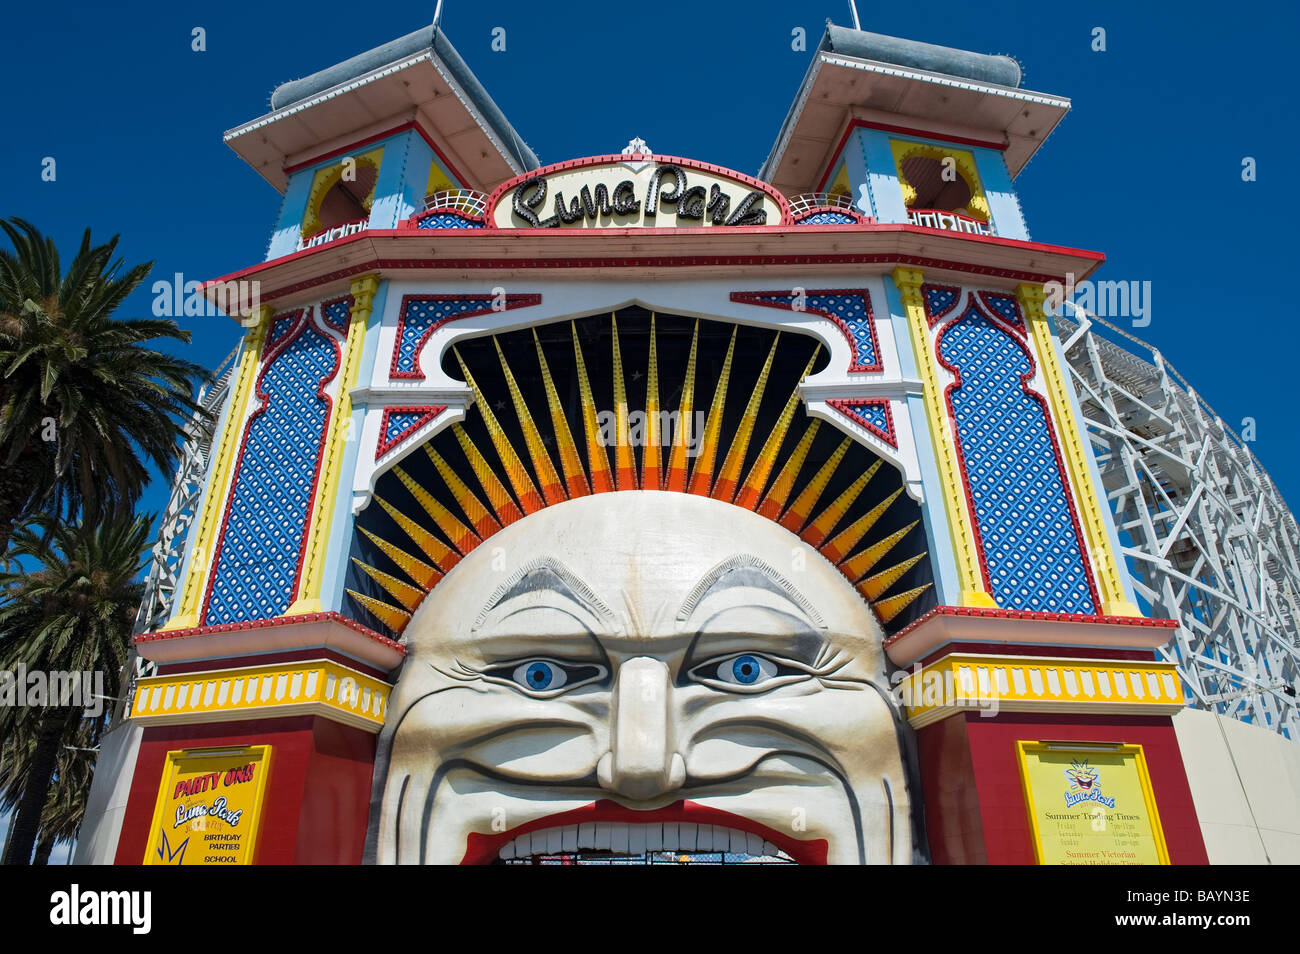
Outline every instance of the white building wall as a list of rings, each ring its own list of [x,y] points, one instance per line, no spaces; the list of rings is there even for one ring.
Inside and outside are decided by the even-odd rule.
[[[1211,864],[1300,864],[1300,744],[1268,730],[1201,710],[1184,709],[1173,720]]]

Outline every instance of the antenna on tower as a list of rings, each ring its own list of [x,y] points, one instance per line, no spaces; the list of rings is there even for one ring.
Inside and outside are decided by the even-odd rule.
[[[852,16],[853,26],[855,30],[861,30],[860,22],[856,6],[856,0],[849,0],[849,4]],[[439,0],[439,9],[441,6],[441,0]],[[435,16],[435,24],[436,22],[436,14]]]
[[[443,0],[437,0],[433,20],[433,25],[435,28],[439,27],[443,6]]]

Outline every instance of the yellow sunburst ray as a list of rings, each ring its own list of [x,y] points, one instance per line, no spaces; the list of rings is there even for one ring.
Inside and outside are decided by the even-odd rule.
[[[461,555],[467,554],[482,541],[474,531],[468,528],[399,466],[394,466],[393,471],[425,511],[434,521],[438,528]]]
[[[717,451],[721,430],[727,390],[737,334],[737,326],[733,326],[732,333],[708,417],[700,452],[692,469],[688,487],[690,493],[704,496],[708,496],[712,488]]]
[[[896,545],[920,522],[915,521],[884,538],[865,550],[840,564],[840,570],[852,583],[857,583]]]
[[[776,461],[776,457],[786,437],[799,403],[799,385],[796,384],[773,429],[769,434],[733,502],[738,506],[753,510],[758,502]],[[801,382],[811,371],[820,348],[818,344],[799,380]]]
[[[925,592],[933,584],[927,583],[916,588],[872,604],[882,624],[887,624]]]
[[[926,551],[920,553],[869,577],[857,585],[858,590],[873,603],[892,586],[909,570],[926,556]]]
[[[757,510],[760,515],[774,521],[778,519],[784,510],[798,475],[804,464],[820,425],[820,419],[813,419],[808,425],[792,453],[783,465],[776,478],[768,489],[762,503]]]
[[[517,417],[524,435],[525,445],[541,487],[542,495],[549,506],[567,499],[565,489],[545,447],[540,434],[497,339],[494,335],[493,341]]]
[[[838,563],[850,554],[902,492],[900,487],[822,546],[821,551],[831,562]]]
[[[783,526],[795,533],[803,529],[813,509],[852,443],[851,438],[845,437],[819,469],[808,484],[778,521]]]
[[[699,319],[693,326],[692,339],[678,409],[677,432],[673,435],[668,470],[665,476],[664,490],[676,492],[685,492],[688,467],[688,434],[693,433],[694,421],[693,393],[698,344]]]
[[[427,592],[443,575],[439,570],[379,537],[364,527],[359,527],[362,533],[409,578]]]
[[[456,500],[458,505],[469,520],[476,534],[482,539],[501,528],[501,524],[474,493],[454,471],[442,456],[435,451],[431,444],[425,444],[424,449]]]
[[[388,629],[397,634],[401,633],[411,618],[411,614],[403,610],[373,598],[349,589],[345,591],[357,602],[385,625]]]
[[[589,478],[594,493],[613,491],[613,481],[607,452],[600,438],[596,409],[574,320],[570,324],[575,356],[575,368],[578,380],[581,411],[585,433]]]
[[[453,348],[466,382],[471,388],[475,396],[475,405],[479,410],[499,458],[506,471],[506,475],[524,512],[531,513],[542,508],[545,504],[527,471],[463,360],[457,351]]]
[[[461,424],[457,423],[452,429],[490,505],[493,509],[499,522],[503,527],[523,517],[523,513],[508,492]]]
[[[535,327],[532,332],[557,447],[569,497],[585,496],[592,492],[566,418]]]
[[[646,418],[642,454],[642,468],[640,485],[642,489],[660,490],[662,475],[662,465],[657,366],[657,342],[655,316],[652,312],[650,320],[650,332],[645,409]]]
[[[435,565],[445,574],[461,559],[458,553],[384,498],[376,494],[374,499],[404,532]]]
[[[765,393],[772,365],[780,339],[779,330],[769,350],[767,357],[752,391],[715,483],[710,493],[714,498],[732,502],[739,485],[740,474],[757,419],[760,406]]]
[[[419,588],[406,583],[389,574],[379,570],[354,557],[351,561],[380,585],[389,595],[395,599],[408,611],[413,612],[425,595],[425,591]]]
[[[616,427],[615,470],[615,485],[617,490],[638,490],[635,456],[629,436],[629,414],[624,382],[620,344],[616,316],[611,313],[614,408]]]
[[[854,502],[881,466],[881,461],[877,460],[857,478],[833,501],[801,531],[800,536],[811,546],[820,547],[829,534],[848,512]]]

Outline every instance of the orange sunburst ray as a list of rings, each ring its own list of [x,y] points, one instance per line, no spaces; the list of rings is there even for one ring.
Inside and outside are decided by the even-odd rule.
[[[642,450],[642,469],[640,486],[644,489],[660,490],[662,477],[662,457],[657,365],[657,341],[655,316],[652,312],[650,322],[650,332],[645,409],[645,438]]]
[[[840,570],[852,582],[856,584],[895,546],[920,522],[913,522],[889,535],[856,555],[840,564]]]
[[[482,541],[479,536],[457,518],[441,503],[422,487],[400,466],[394,466],[393,471],[406,488],[426,512],[434,521],[438,528],[461,555],[467,554]]]
[[[450,466],[444,458],[434,450],[431,444],[425,444],[424,449],[455,499],[458,505],[469,520],[476,534],[482,539],[501,529],[502,525]]]
[[[848,512],[854,502],[864,489],[881,466],[879,458],[856,479],[833,501],[801,531],[800,536],[811,546],[820,547],[829,534]]]
[[[727,390],[737,334],[737,326],[733,326],[731,338],[716,387],[705,430],[700,452],[691,472],[688,488],[690,493],[704,496],[708,496],[712,488],[717,451],[721,430]]]
[[[916,588],[874,603],[872,605],[882,623],[886,625],[931,587],[930,582]]]
[[[478,409],[491,438],[494,447],[506,471],[506,475],[524,512],[532,513],[546,505],[543,498],[538,492],[526,469],[458,351],[452,348],[466,381],[475,395],[475,405]]]
[[[364,527],[359,527],[360,531],[391,561],[410,579],[427,592],[443,575],[436,567],[430,565],[379,537]]]
[[[867,578],[857,585],[858,590],[871,602],[875,602],[908,571],[927,555],[925,550],[918,554]]]
[[[460,560],[460,554],[385,499],[376,494],[374,499],[404,532],[435,565],[445,574]]]
[[[461,424],[457,423],[451,427],[465,456],[500,524],[505,526],[521,518],[523,513],[515,502]]]
[[[354,557],[351,561],[376,582],[393,598],[409,612],[413,612],[425,595],[425,591],[402,581],[393,576],[375,568]]]
[[[585,496],[592,492],[566,418],[535,327],[532,332],[557,447],[569,497]]]
[[[668,469],[664,479],[664,491],[685,492],[688,467],[688,444],[694,430],[694,384],[698,345],[699,320],[695,320],[685,376],[678,407],[678,418],[676,424],[676,432],[673,436]]]
[[[616,316],[611,313],[614,408],[616,424],[615,471],[615,485],[617,490],[638,490],[636,463],[629,432],[629,414],[624,383],[620,344]]]
[[[768,490],[758,510],[760,515],[774,521],[780,517],[786,507],[798,475],[808,455],[821,423],[819,419],[813,419],[808,425],[792,453],[783,465],[776,478]]]
[[[588,461],[589,479],[594,493],[608,492],[614,489],[608,455],[600,436],[600,427],[578,335],[575,321],[570,321],[575,357],[575,367],[579,388],[580,403],[585,435]]]
[[[864,515],[860,517],[821,547],[821,551],[832,563],[838,563],[852,552],[903,491],[901,487],[894,491]]]
[[[820,498],[830,480],[852,443],[852,439],[846,436],[819,469],[812,479],[779,520],[779,524],[796,533],[800,532],[808,520],[812,510]]]
[[[386,626],[391,631],[400,635],[411,618],[411,614],[401,609],[355,591],[349,589],[345,591],[357,602]]]
[[[775,425],[765,442],[733,501],[736,505],[754,511],[759,501],[790,427],[794,419],[799,402],[799,385],[796,384]],[[811,371],[820,349],[820,344],[815,350],[799,380],[803,380]]]
[[[736,495],[741,471],[757,419],[760,406],[765,393],[772,365],[780,340],[780,332],[778,331],[755,384],[710,495],[715,498],[731,502]]]

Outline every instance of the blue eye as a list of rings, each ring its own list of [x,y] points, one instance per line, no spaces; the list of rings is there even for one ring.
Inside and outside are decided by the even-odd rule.
[[[778,672],[777,665],[767,657],[751,654],[743,654],[726,659],[718,664],[716,670],[716,678],[730,684],[742,686],[752,686],[766,681],[776,676]]]
[[[522,686],[536,692],[546,691],[561,688],[567,681],[567,674],[563,668],[555,664],[542,660],[534,660],[520,665],[513,671],[512,678]]]
[[[551,698],[562,690],[569,691],[603,678],[607,675],[607,668],[601,665],[586,663],[568,663],[546,658],[533,658],[522,661],[514,661],[486,668],[482,675],[494,680],[506,681],[539,698]]]
[[[759,661],[750,655],[737,657],[732,664],[732,674],[737,682],[744,684],[752,684],[758,679],[760,672]]]

